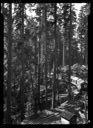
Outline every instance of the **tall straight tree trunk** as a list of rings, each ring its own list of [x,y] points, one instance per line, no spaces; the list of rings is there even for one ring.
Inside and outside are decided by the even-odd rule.
[[[34,96],[33,94],[34,100],[34,106],[35,104],[34,109],[34,113],[37,114],[37,99],[38,101],[37,96],[37,88],[38,90],[37,85],[38,85],[37,82],[37,63],[38,65],[37,58],[37,38],[34,39],[35,43],[35,82],[36,90],[34,88],[33,91]],[[36,97],[35,95],[36,93]],[[35,91],[35,92],[34,93],[34,91]]]
[[[11,124],[11,55],[12,41],[12,4],[9,4],[9,15],[8,19],[9,17],[8,24],[8,70],[7,83],[7,108],[6,121],[7,124]]]
[[[69,99],[71,99],[71,38],[72,40],[71,33],[71,28],[72,24],[72,20],[71,16],[72,18],[71,11],[72,4],[70,2],[70,22],[69,35],[69,83],[68,87]]]
[[[41,46],[42,36],[40,34],[39,38],[39,42],[38,55],[38,106],[40,109],[40,85],[41,79],[40,81],[41,77],[41,66],[40,62],[41,58]],[[40,14],[40,20],[41,18],[40,23],[40,29],[42,27],[42,23],[41,22],[42,18]],[[40,3],[40,7],[41,9],[41,5]]]
[[[45,25],[45,85],[46,89],[45,93],[46,101],[46,106],[47,104],[47,37],[46,39],[47,35],[47,27],[46,29],[47,25],[46,27],[47,15],[46,4],[44,4],[44,11]]]
[[[65,64],[65,42],[63,40],[63,61],[62,65],[64,68]]]
[[[39,43],[39,51],[38,55],[39,53],[38,64],[38,105],[40,105],[40,75],[41,77],[40,70],[40,40]]]
[[[24,69],[25,71],[24,66],[24,60],[25,62],[24,57],[24,3],[22,3],[21,6],[22,12],[21,16],[22,22],[21,30],[21,34],[22,48],[22,59],[21,57],[22,61],[21,59],[22,63],[22,75],[20,87],[21,97],[21,121],[23,121],[24,117]]]
[[[57,99],[59,103],[59,74],[60,76],[58,68],[60,65],[60,61],[59,63],[60,59],[59,61],[60,53],[59,55],[60,51],[59,38],[58,34],[57,36],[57,42],[56,40],[57,46],[57,56],[56,54],[57,62],[56,68],[57,70],[57,83],[56,81],[57,89]]]
[[[81,59],[80,59],[80,63],[82,65],[83,64],[83,43],[82,42],[84,41],[81,39]],[[82,37],[81,37],[82,38]]]
[[[66,25],[64,25],[64,31],[65,29],[64,34],[63,47],[63,56],[62,65],[64,68],[65,64],[65,49],[66,37]],[[65,19],[65,15],[63,15],[64,22],[66,22]]]
[[[54,32],[55,44],[55,48],[54,53],[55,51],[54,56],[54,81],[52,89],[52,109],[55,108],[55,94],[56,80],[56,70],[57,62],[56,58],[57,52],[57,44],[56,37],[57,39],[56,34],[56,15],[57,7],[55,2],[54,7],[54,15],[55,23]]]
[[[86,39],[85,42],[86,40],[85,47],[85,65],[88,65],[88,27],[87,25],[86,31]],[[87,23],[88,25],[88,17],[87,19]]]
[[[35,77],[37,81],[37,40],[35,38]],[[37,83],[36,82],[36,84],[37,84]]]

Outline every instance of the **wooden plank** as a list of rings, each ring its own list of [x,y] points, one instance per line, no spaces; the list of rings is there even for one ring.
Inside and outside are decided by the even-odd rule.
[[[58,112],[59,112],[61,117],[71,122],[71,123],[75,123],[76,121],[76,115],[75,114],[63,109],[57,108],[54,109]]]
[[[37,119],[31,120],[29,124],[47,124],[45,123],[49,124],[50,121],[50,123],[54,120],[56,120],[55,116],[52,114],[50,115],[46,116],[48,115],[44,116],[42,116]]]

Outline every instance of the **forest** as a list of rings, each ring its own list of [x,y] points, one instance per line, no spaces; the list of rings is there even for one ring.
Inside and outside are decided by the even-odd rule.
[[[88,122],[88,18],[90,11],[90,4],[86,3],[83,5],[81,7],[77,18],[76,10],[74,4],[76,3],[1,3],[1,13],[3,14],[4,28],[4,35],[3,39],[4,43],[4,57],[3,61],[4,71],[4,76],[3,99],[3,112],[4,116],[3,120],[3,124],[18,124],[22,125],[29,124],[87,124]],[[27,13],[27,9],[30,14],[35,14],[30,16]]]

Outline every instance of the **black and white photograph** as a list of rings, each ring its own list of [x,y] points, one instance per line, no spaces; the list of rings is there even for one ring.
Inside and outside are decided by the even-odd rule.
[[[4,34],[3,38],[4,50],[3,65],[4,69],[4,73],[3,100],[4,100],[3,107],[3,124],[33,125],[40,124],[45,125],[56,124],[60,125],[81,124],[89,124],[88,113],[88,18],[90,14],[90,3],[1,3],[1,12],[3,16],[4,27],[3,32]]]

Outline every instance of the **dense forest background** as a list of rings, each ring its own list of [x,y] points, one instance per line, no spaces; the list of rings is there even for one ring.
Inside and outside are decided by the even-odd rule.
[[[3,62],[4,68],[4,86],[3,90],[4,98],[4,123],[13,124],[22,122],[25,118],[29,118],[33,115],[37,115],[38,110],[42,110],[46,108],[55,108],[60,102],[59,94],[61,89],[62,93],[67,92],[69,96],[67,97],[70,101],[72,96],[71,87],[71,81],[70,79],[71,75],[77,76],[87,81],[88,79],[88,75],[87,71],[88,65],[88,21],[89,9],[90,5],[87,3],[81,7],[77,20],[76,11],[73,3],[1,3],[2,10],[1,11],[3,15],[4,21],[4,64]],[[26,12],[27,8],[30,12],[35,11],[35,17],[28,16]],[[77,68],[72,69],[74,64],[78,64]],[[50,101],[48,97],[50,97]]]

